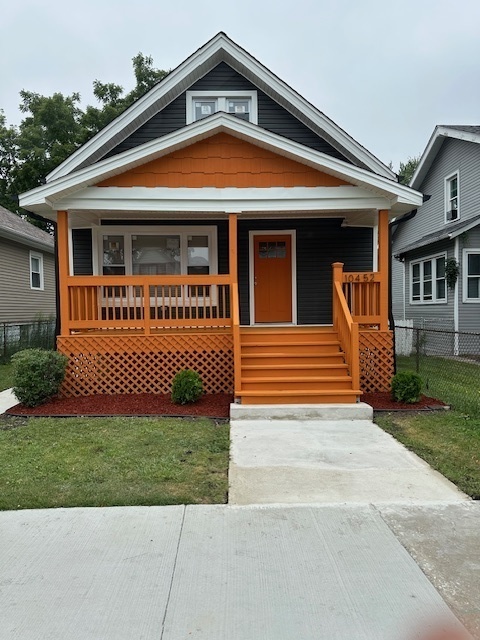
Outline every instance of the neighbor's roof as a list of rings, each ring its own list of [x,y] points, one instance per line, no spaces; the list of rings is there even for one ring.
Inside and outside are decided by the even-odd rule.
[[[34,248],[38,248],[54,253],[54,240],[52,236],[1,206],[0,207],[0,236],[29,246]]]
[[[466,221],[449,224],[447,228],[425,235],[420,239],[400,249],[396,252],[396,256],[400,256],[406,253],[446,239],[450,240],[475,227],[480,224],[480,214]]]
[[[240,73],[312,130],[328,142],[343,155],[356,165],[392,180],[396,180],[396,176],[391,170],[320,111],[247,52],[233,41],[225,33],[220,32],[200,48],[109,124],[62,163],[47,176],[47,183],[100,160],[125,139],[220,63],[224,62]]]
[[[413,189],[419,189],[425,177],[441,147],[446,138],[450,138],[457,139],[479,144],[480,142],[480,125],[437,125],[423,153],[416,169],[409,184]]]

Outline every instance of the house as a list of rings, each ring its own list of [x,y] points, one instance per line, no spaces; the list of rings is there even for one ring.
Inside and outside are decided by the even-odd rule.
[[[439,126],[434,130],[410,183],[411,187],[424,193],[425,202],[415,212],[397,220],[392,225],[392,292],[393,312],[396,321],[410,320],[418,327],[464,332],[480,332],[480,126]],[[449,286],[449,272],[457,270],[458,276],[453,286]],[[454,346],[457,352],[463,348],[457,339]]]
[[[54,317],[56,312],[54,239],[51,235],[24,220],[19,216],[0,206],[0,323],[28,324],[41,317],[45,318]]]
[[[63,394],[169,392],[173,374],[186,367],[200,371],[207,392],[233,392],[241,403],[293,403],[356,402],[363,390],[385,389],[393,373],[392,338],[388,323],[389,221],[421,205],[421,194],[399,184],[391,170],[226,35],[220,32],[46,177],[46,184],[22,195],[21,206],[57,222],[61,330],[57,348],[70,359]]]

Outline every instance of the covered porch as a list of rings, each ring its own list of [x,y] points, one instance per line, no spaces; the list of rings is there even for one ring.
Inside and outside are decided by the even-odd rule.
[[[305,254],[312,227],[328,240],[326,216],[309,217],[301,224],[284,215],[257,223],[237,213],[224,214],[218,240],[217,267],[204,274],[137,275],[103,275],[76,275],[72,261],[72,213],[59,210],[57,219],[61,329],[57,347],[69,357],[70,364],[63,390],[64,395],[86,395],[90,393],[169,393],[174,373],[184,368],[194,368],[201,374],[206,392],[231,392],[241,403],[356,402],[363,391],[383,390],[388,386],[393,370],[392,338],[388,326],[388,209],[370,213],[371,231],[370,269],[358,270],[345,269],[343,262],[331,262],[316,273],[314,261]],[[257,295],[261,272],[255,263],[256,254],[265,264],[269,258],[281,258],[271,262],[270,269],[274,275],[264,292],[288,292],[276,309],[277,316],[260,316],[265,293]],[[290,264],[283,275],[279,266],[290,253]],[[356,246],[354,242],[345,249],[350,255]],[[314,308],[321,309],[322,317],[313,313]],[[312,268],[305,272],[305,265],[312,263]],[[287,278],[279,288],[280,277]]]

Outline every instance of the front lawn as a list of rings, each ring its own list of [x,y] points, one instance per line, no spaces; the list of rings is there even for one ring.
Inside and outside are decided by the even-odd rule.
[[[13,364],[0,364],[0,391],[10,388],[12,385],[12,374]]]
[[[480,499],[480,418],[474,418],[457,411],[441,411],[428,413],[396,413],[377,415],[375,421],[378,425],[422,458],[429,464],[458,486],[458,488],[475,499]]]
[[[227,476],[228,470],[229,429],[227,424],[205,419],[125,418],[39,418],[31,419],[0,416],[0,510],[36,508],[87,506],[195,504],[200,503],[226,503],[228,488]]]

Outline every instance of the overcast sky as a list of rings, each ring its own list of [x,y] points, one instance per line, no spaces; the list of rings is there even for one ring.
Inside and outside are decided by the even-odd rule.
[[[139,52],[152,56],[156,67],[166,69],[174,68],[219,31],[223,31],[322,111],[385,163],[392,162],[396,170],[399,162],[422,152],[436,124],[480,124],[480,0],[404,0],[398,3],[387,0],[181,0],[84,0],[73,2],[66,0],[4,0],[0,14],[0,103],[9,124],[18,124],[22,117],[18,110],[20,89],[25,89],[43,94],[81,92],[82,106],[95,103],[92,93],[92,81],[115,82],[129,90],[134,86],[131,58]]]

